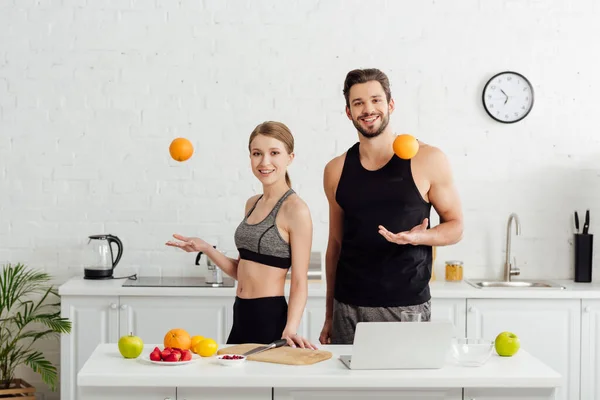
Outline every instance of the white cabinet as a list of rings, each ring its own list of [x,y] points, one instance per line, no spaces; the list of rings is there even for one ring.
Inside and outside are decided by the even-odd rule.
[[[177,400],[272,400],[272,388],[206,388],[183,388],[177,387]]]
[[[304,313],[300,325],[298,329],[298,333],[309,340],[313,344],[320,346],[319,337],[324,324],[326,311],[325,302],[325,297],[320,298],[308,298]]]
[[[106,343],[117,342],[119,337],[119,313],[118,308],[120,299],[116,296],[96,297],[82,296],[63,297],[61,303],[61,316],[70,320],[72,324],[71,334],[61,334],[60,377],[62,399],[76,399],[76,375],[99,343]]]
[[[442,298],[432,298],[431,303],[431,321],[449,320],[454,324],[456,337],[465,337],[466,333],[466,317],[465,313],[466,305],[466,299],[458,299],[450,298],[446,299]]]
[[[464,400],[504,400],[508,399],[513,400],[555,400],[555,393],[554,389],[540,388],[524,388],[520,389],[506,388],[489,389],[485,388],[467,388],[464,392]]]
[[[600,363],[600,300],[592,300],[584,299],[582,302],[582,329],[581,336],[582,340],[581,347],[581,379],[580,383],[581,387],[581,399],[600,399]]]
[[[362,400],[366,399],[373,400],[390,400],[394,399],[407,400],[412,400],[416,399],[423,400],[462,400],[462,389],[455,389],[407,390],[364,389],[354,389],[350,390],[338,389],[321,390],[315,389],[305,389],[301,388],[295,389],[288,389],[274,388],[273,396],[273,400]]]
[[[170,297],[120,296],[120,336],[132,333],[142,338],[145,343],[163,343],[164,337],[168,330],[176,328],[181,328],[185,330],[191,335],[199,335],[212,338],[219,343],[225,343],[229,333],[227,327],[228,311],[233,307],[233,299],[218,297]]]
[[[114,400],[177,400],[177,392],[176,388],[170,388],[152,387],[148,388],[140,387],[83,387],[79,389],[78,398],[86,400],[105,400],[109,399]],[[61,394],[61,400],[63,398]]]
[[[498,333],[505,331],[510,331],[516,334],[520,339],[522,348],[561,374],[563,378],[562,386],[557,392],[557,400],[579,399],[580,349],[580,335],[581,331],[580,300],[574,299],[467,299],[467,337],[494,340]]]

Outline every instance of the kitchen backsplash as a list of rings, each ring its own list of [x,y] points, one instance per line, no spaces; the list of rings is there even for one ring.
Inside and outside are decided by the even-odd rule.
[[[368,19],[362,1],[347,1],[267,2],[70,0],[61,2],[18,0],[0,5],[0,192],[0,262],[23,262],[59,275],[82,275],[81,262],[88,234],[112,233],[124,242],[124,255],[119,265],[148,273],[187,274],[194,269],[194,256],[163,245],[175,233],[198,235],[235,256],[233,233],[242,217],[245,200],[261,189],[249,169],[247,140],[254,126],[265,120],[280,120],[289,126],[296,137],[296,157],[290,169],[293,187],[310,206],[314,224],[314,252],[326,252],[329,209],[321,186],[324,164],[356,142],[358,136],[344,113],[342,85],[346,72],[357,67],[378,67],[389,74],[397,107],[390,121],[397,133],[409,133],[442,149],[449,157],[465,214],[464,238],[459,244],[437,250],[437,276],[441,278],[444,259],[464,260],[465,276],[501,276],[505,255],[506,225],[509,214],[515,211],[521,219],[522,235],[513,237],[513,252],[523,277],[573,278],[572,211],[591,209],[590,233],[595,233],[600,213],[599,141],[595,121],[600,57],[593,38],[600,36],[600,7],[592,0],[574,2],[470,1],[454,2],[370,1]],[[516,124],[499,124],[488,117],[481,104],[481,90],[491,76],[506,69],[522,73],[533,82],[536,97],[531,115]],[[187,137],[196,146],[193,158],[181,164],[169,158],[168,146],[174,137]]]

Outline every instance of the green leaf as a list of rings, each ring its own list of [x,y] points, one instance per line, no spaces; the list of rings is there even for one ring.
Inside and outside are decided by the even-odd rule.
[[[13,378],[16,368],[23,364],[28,366],[37,373],[41,375],[42,380],[55,390],[58,379],[56,367],[46,359],[41,351],[35,349],[36,342],[43,338],[58,337],[62,334],[70,333],[72,328],[71,321],[60,316],[60,301],[57,290],[49,284],[51,278],[48,274],[27,269],[23,264],[11,265],[4,265],[0,277],[0,381]]]

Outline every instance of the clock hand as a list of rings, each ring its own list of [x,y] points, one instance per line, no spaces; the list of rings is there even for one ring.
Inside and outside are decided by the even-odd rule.
[[[505,92],[501,89],[501,91],[506,97],[504,104],[505,105],[507,103],[508,97]]]

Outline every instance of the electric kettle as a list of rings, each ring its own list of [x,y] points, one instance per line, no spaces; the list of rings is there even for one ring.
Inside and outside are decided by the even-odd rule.
[[[113,278],[113,272],[121,258],[123,251],[123,245],[120,239],[116,236],[109,234],[103,235],[93,235],[89,236],[88,246],[88,250],[84,264],[84,279],[109,279]],[[117,252],[116,257],[113,251],[113,243],[117,244]]]

